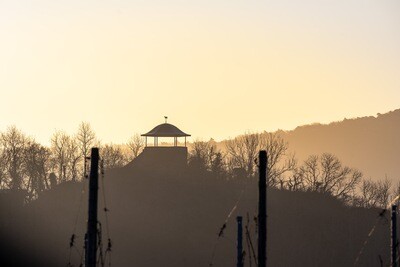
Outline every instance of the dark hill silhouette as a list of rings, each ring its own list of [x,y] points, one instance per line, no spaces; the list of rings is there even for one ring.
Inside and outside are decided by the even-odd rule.
[[[171,173],[171,174],[177,171],[180,172],[186,167],[187,159],[187,153],[188,155],[187,147],[145,147],[142,153],[132,161],[126,165],[127,168],[133,169],[137,172],[146,172],[147,170],[151,170]]]
[[[235,239],[236,225],[235,218],[237,214],[253,216],[257,209],[257,182],[251,179],[245,187],[244,182],[213,179],[211,174],[188,168],[172,172],[164,171],[161,176],[155,161],[152,168],[140,168],[141,163],[132,164],[120,169],[115,169],[106,173],[105,182],[110,220],[110,230],[113,241],[113,266],[209,266],[212,251],[216,242],[218,233],[228,214],[244,189],[244,193],[236,211],[227,223],[227,229],[217,245],[213,266],[233,266],[235,262]],[[370,239],[357,266],[379,266],[379,254],[387,266],[390,257],[389,234],[389,223],[384,219],[378,219],[379,210],[373,209],[349,208],[334,198],[316,193],[295,192],[268,190],[268,261],[271,266],[353,266],[354,261],[374,223],[378,222],[376,230]],[[19,211],[10,211],[4,216],[5,209],[1,209],[2,241],[13,248],[14,254],[1,255],[4,260],[8,256],[17,255],[22,267],[33,258],[43,257],[42,266],[67,266],[69,251],[69,238],[74,231],[77,236],[76,245],[82,247],[85,228],[87,204],[87,194],[80,194],[85,183],[66,182],[46,192],[38,199]],[[79,266],[79,256],[72,250],[75,266]],[[76,218],[81,196],[83,200],[80,217]],[[257,242],[254,235],[255,224],[251,222],[253,242]],[[104,213],[100,211],[101,219],[104,231]],[[100,209],[105,205],[100,201]],[[8,206],[4,200],[1,205]],[[73,230],[76,221],[76,231]]]

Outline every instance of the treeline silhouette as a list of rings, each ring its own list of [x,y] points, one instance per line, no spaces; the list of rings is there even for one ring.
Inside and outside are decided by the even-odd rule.
[[[227,179],[235,179],[239,178],[252,179],[257,179],[257,155],[259,150],[266,150],[268,155],[268,186],[276,189],[293,191],[316,192],[332,196],[340,200],[347,205],[366,208],[375,207],[386,208],[390,200],[400,194],[400,182],[394,184],[388,179],[378,181],[365,178],[361,171],[347,166],[337,157],[330,153],[324,153],[320,155],[311,155],[302,162],[298,161],[294,154],[289,154],[289,145],[278,131],[274,133],[248,133],[224,142],[225,149],[217,149],[217,143],[212,140],[206,142],[202,141],[196,141],[192,144],[189,159],[189,165],[195,166],[201,171],[208,171],[217,177]]]
[[[197,140],[189,144],[188,165],[200,173],[206,172],[217,179],[233,180],[242,179],[256,179],[257,164],[256,159],[259,150],[268,150],[268,185],[273,188],[292,191],[317,192],[333,196],[339,199],[348,205],[360,207],[378,207],[385,208],[391,198],[400,194],[400,182],[392,184],[389,179],[379,180],[366,179],[360,170],[349,167],[342,163],[340,159],[331,153],[324,153],[320,155],[311,155],[301,163],[294,154],[289,153],[289,143],[283,139],[282,132],[268,133],[246,133],[223,143],[223,149],[219,148],[214,140],[204,141]],[[144,148],[144,140],[139,134],[135,134],[124,144],[103,144],[98,140],[94,131],[88,122],[82,122],[79,126],[76,134],[70,135],[62,131],[57,131],[52,135],[50,147],[45,147],[13,126],[9,127],[6,131],[0,134],[0,189],[5,190],[20,191],[26,202],[34,200],[44,191],[66,181],[81,181],[87,174],[90,148],[94,146],[100,147],[103,168],[107,170],[122,167],[138,156]]]
[[[106,144],[102,144],[97,138],[89,123],[83,122],[79,126],[76,134],[69,135],[63,131],[57,131],[52,135],[50,147],[45,147],[18,129],[14,126],[9,127],[6,131],[0,134],[0,189],[7,189],[15,191],[23,191],[25,197],[25,201],[30,201],[37,198],[42,192],[66,181],[81,181],[87,171],[87,161],[92,147],[96,146],[101,148],[102,163],[105,169],[117,168],[123,166],[139,154],[144,144],[143,140],[136,133],[125,145]]]

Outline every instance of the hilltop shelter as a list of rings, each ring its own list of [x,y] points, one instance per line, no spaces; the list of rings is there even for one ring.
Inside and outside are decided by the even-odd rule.
[[[186,147],[186,138],[192,135],[185,133],[175,126],[171,124],[167,123],[167,117],[164,118],[166,119],[165,123],[159,125],[155,127],[150,131],[146,133],[141,135],[145,137],[145,144],[146,148],[148,146],[147,137],[154,137],[154,146],[158,148],[158,138],[161,137],[169,137],[174,138],[173,146],[175,147],[178,146],[178,137],[183,137],[185,138],[184,147]]]
[[[144,172],[151,171],[152,173],[169,174],[179,175],[187,166],[187,158],[188,152],[186,144],[186,138],[191,135],[182,131],[174,125],[167,123],[167,117],[165,117],[165,123],[159,125],[155,127],[150,131],[140,136],[145,137],[145,147],[140,155],[128,164],[127,167],[132,167],[135,171]],[[173,138],[173,145],[159,145],[158,140],[159,137],[168,138]],[[178,145],[178,137],[185,137],[184,145]],[[154,143],[149,146],[147,137],[154,137]]]

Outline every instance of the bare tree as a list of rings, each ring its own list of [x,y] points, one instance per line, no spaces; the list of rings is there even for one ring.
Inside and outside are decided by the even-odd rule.
[[[85,122],[81,122],[80,126],[79,124],[78,132],[76,136],[77,142],[81,152],[83,167],[83,173],[85,176],[87,172],[86,167],[86,160],[89,156],[91,147],[96,143],[96,136],[89,123]]]
[[[191,149],[189,153],[189,166],[193,167],[199,170],[207,171],[212,172],[213,175],[218,178],[223,178],[226,174],[226,166],[224,156],[221,151],[218,150],[214,141],[212,139],[206,142],[204,141],[197,140],[192,144]]]
[[[103,166],[105,170],[122,167],[127,163],[127,158],[122,148],[119,146],[111,144],[107,144],[103,146],[102,146],[100,150],[100,152],[101,158],[103,162]]]
[[[337,157],[328,153],[323,153],[320,157],[313,155],[306,160],[301,167],[297,169],[295,174],[300,180],[304,181],[306,189],[312,191],[316,191],[329,194],[348,202],[354,194],[356,187],[361,180],[362,176],[361,172],[343,165]]]
[[[211,159],[210,171],[218,178],[226,178],[227,174],[227,170],[226,166],[225,155],[220,151],[216,151],[218,152],[215,152]]]
[[[287,184],[283,185],[284,188],[290,191],[304,191],[305,189],[305,183],[303,175],[301,175],[299,169],[296,167],[294,167],[292,174],[286,181],[286,183]],[[285,181],[280,180],[281,183],[285,182]],[[294,164],[296,165],[296,161]]]
[[[127,145],[131,152],[132,153],[131,160],[135,159],[142,151],[144,147],[144,139],[138,134],[134,134],[129,140],[127,144]]]
[[[67,176],[68,154],[68,150],[70,141],[70,137],[64,132],[62,131],[58,131],[53,134],[53,135],[51,139],[51,159],[53,167],[58,175],[59,182],[63,182],[67,180]]]
[[[385,179],[377,182],[378,194],[378,203],[379,207],[383,208],[387,208],[389,202],[390,196],[391,182],[386,176]]]
[[[360,194],[358,198],[357,197],[357,201],[356,205],[359,206],[367,208],[373,207],[377,206],[378,202],[378,194],[377,185],[371,180],[363,180],[360,186]]]
[[[360,192],[355,205],[363,207],[368,208],[374,207],[387,208],[388,202],[389,202],[390,194],[391,183],[387,178],[382,181],[373,181],[370,179],[362,181],[360,188]]]
[[[49,182],[47,178],[49,170],[49,166],[50,151],[46,148],[39,144],[32,139],[27,146],[24,153],[24,167],[27,177],[26,182],[26,186],[28,193],[28,200],[31,200],[39,196],[39,194],[45,190],[50,188]]]
[[[208,155],[210,147],[208,142],[201,141],[196,139],[193,143],[189,152],[188,161],[189,166],[198,170],[206,171],[208,168],[207,163]]]
[[[255,175],[256,171],[256,166],[259,150],[267,150],[268,162],[267,166],[268,170],[268,184],[271,186],[276,186],[279,181],[283,181],[285,173],[293,169],[294,169],[296,162],[293,155],[287,155],[288,144],[279,133],[265,133],[261,134],[255,133],[247,133],[226,142],[226,146],[229,159],[228,158],[229,169],[231,170],[239,168],[244,170],[247,177],[251,177]]]
[[[5,174],[2,181],[8,188],[13,189],[23,189],[24,172],[23,165],[23,158],[24,152],[28,142],[28,138],[19,130],[14,126],[8,128],[6,132],[1,134],[0,143],[1,141],[2,160],[4,165],[3,170]]]
[[[276,186],[279,182],[281,185],[282,189],[286,180],[285,174],[293,170],[296,166],[296,160],[294,155],[289,155],[287,152],[288,148],[288,144],[282,137],[279,133],[264,133],[261,137],[261,150],[266,150],[268,159],[267,163],[268,177],[268,186]]]
[[[3,189],[8,188],[7,179],[7,169],[6,171],[7,163],[5,153],[3,153],[3,149],[1,144],[0,149],[0,189]],[[1,133],[0,135],[1,137]]]
[[[88,151],[83,150],[82,144],[78,137],[73,138],[64,132],[58,131],[53,134],[51,141],[51,160],[53,167],[54,171],[58,174],[59,181],[64,182],[68,180],[77,181],[81,173],[81,167],[80,160],[83,156],[83,152],[87,153]]]
[[[49,161],[50,153],[48,149],[42,146],[32,139],[26,136],[14,126],[11,126],[5,133],[1,134],[1,156],[0,154],[1,166],[0,171],[2,188],[16,189],[20,190],[22,189],[26,191],[26,200],[31,200],[35,198],[44,190],[50,187],[46,178],[47,178],[49,167]]]
[[[252,177],[255,172],[255,160],[257,159],[257,155],[261,147],[261,138],[260,134],[256,133],[247,133],[237,137],[226,142],[226,147],[229,158],[230,170],[237,168],[243,169],[245,172],[247,177]]]
[[[77,181],[79,176],[79,161],[82,157],[81,151],[79,145],[79,140],[70,138],[69,139],[67,146],[67,166],[69,174],[70,177],[72,181]]]
[[[314,155],[312,155],[306,160],[305,160],[302,166],[296,170],[295,176],[296,176],[306,184],[308,190],[313,191],[318,191],[322,183],[320,176],[321,174],[319,167],[318,156]]]

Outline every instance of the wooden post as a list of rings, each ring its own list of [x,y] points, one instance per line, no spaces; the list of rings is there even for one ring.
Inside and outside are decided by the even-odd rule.
[[[237,216],[237,255],[237,267],[243,267],[243,262],[244,264],[243,257],[243,239],[242,220],[242,216]]]
[[[267,229],[267,225],[266,221],[267,217],[267,174],[267,156],[266,151],[263,150],[259,152],[259,200],[258,223],[258,267],[266,267],[267,255],[266,251]]]
[[[89,200],[88,213],[87,236],[87,241],[85,259],[85,267],[96,267],[97,253],[97,225],[98,221],[97,217],[98,201],[98,174],[99,152],[99,148],[92,148],[91,153],[91,162],[89,182]]]
[[[391,222],[391,254],[392,258],[391,260],[392,262],[391,266],[394,267],[398,267],[398,255],[397,251],[398,247],[397,228],[397,205],[392,205]]]

